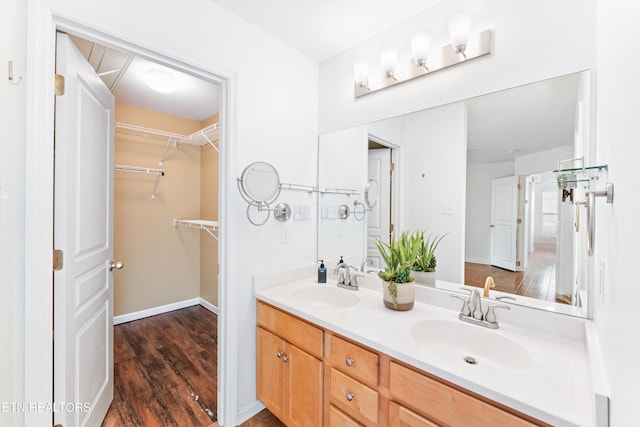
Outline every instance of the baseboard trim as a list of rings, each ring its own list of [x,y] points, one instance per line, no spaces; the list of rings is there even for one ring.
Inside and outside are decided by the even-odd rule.
[[[114,316],[113,320],[113,324],[116,325],[152,316],[165,313],[179,309],[201,304],[202,298],[193,298],[187,300],[156,307],[135,312],[117,316]],[[210,307],[204,307],[208,309]]]
[[[214,305],[206,300],[202,298],[199,298],[199,304],[208,310],[217,315],[218,315],[218,307]]]
[[[247,421],[256,415],[265,408],[263,404],[257,400],[251,404],[239,409],[238,416],[236,421],[238,425],[239,425]]]
[[[471,258],[469,259],[465,259],[465,262],[467,262],[479,264],[491,265],[491,263],[490,259],[477,259]]]

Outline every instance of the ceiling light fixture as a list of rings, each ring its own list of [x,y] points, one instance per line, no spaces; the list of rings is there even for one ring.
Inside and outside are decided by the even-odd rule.
[[[365,58],[357,58],[353,63],[355,86],[354,94],[356,98],[409,81],[422,76],[490,54],[492,43],[492,31],[488,29],[474,35],[470,35],[471,23],[471,14],[459,14],[450,19],[448,27],[451,44],[431,52],[431,33],[423,29],[413,32],[410,39],[411,49],[413,57],[409,60],[398,63],[398,48],[394,46],[384,46],[379,50],[381,73],[374,73],[369,77],[369,60]]]
[[[146,82],[148,86],[155,90],[159,92],[164,93],[172,92],[176,88],[176,84],[174,76],[163,70],[157,69],[149,69],[146,74]]]

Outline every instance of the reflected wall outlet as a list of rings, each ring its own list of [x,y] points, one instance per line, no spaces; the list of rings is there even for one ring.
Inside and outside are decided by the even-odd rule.
[[[454,213],[454,208],[452,204],[445,204],[441,205],[441,214],[444,215],[453,215]]]
[[[285,226],[286,227],[282,227],[281,232],[281,244],[289,244],[290,242],[290,231],[289,227]]]

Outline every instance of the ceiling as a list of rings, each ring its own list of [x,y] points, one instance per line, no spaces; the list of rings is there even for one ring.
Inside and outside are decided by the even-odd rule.
[[[580,72],[474,98],[467,101],[467,141],[468,145],[467,162],[471,164],[488,163],[506,161],[521,156],[573,144],[576,112],[576,102],[579,86]]]
[[[283,41],[317,61],[322,61],[412,17],[428,9],[443,0],[260,0],[211,0],[257,27]]]
[[[219,112],[219,91],[217,85],[207,81],[150,61],[124,53],[84,39],[71,35],[72,39],[83,55],[100,76],[115,97],[115,101],[180,117],[201,121],[214,115]],[[174,91],[163,93],[153,89],[148,84],[150,71],[159,71],[172,79],[175,86]]]

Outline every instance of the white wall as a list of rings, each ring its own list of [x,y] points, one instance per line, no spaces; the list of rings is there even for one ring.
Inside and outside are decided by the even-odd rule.
[[[491,219],[492,179],[514,175],[514,161],[474,165],[468,165],[466,178],[465,227],[465,261],[478,263],[491,264],[491,231],[490,227]]]
[[[438,108],[418,112],[405,117],[404,144],[402,149],[401,172],[402,176],[401,207],[402,230],[426,229],[434,235],[448,233],[439,245],[436,252],[437,260],[436,270],[438,279],[462,283],[464,234],[464,217],[466,162],[466,106],[462,103],[455,103]],[[443,207],[451,207],[453,211],[451,215],[442,213]]]
[[[220,308],[234,332],[229,338],[230,345],[238,348],[238,372],[229,372],[228,382],[236,391],[224,396],[229,408],[237,407],[237,412],[227,415],[228,424],[239,422],[257,408],[255,397],[255,305],[252,296],[251,276],[255,273],[307,263],[315,257],[316,227],[313,221],[279,223],[271,219],[264,227],[254,227],[245,219],[246,203],[238,196],[235,179],[248,163],[258,160],[270,162],[276,166],[283,181],[313,185],[316,179],[317,89],[317,63],[231,14],[209,0],[190,0],[179,2],[135,1],[34,0],[20,3],[20,13],[30,7],[30,45],[40,47],[44,52],[33,52],[32,59],[47,57],[49,47],[42,39],[53,35],[44,34],[40,23],[48,23],[48,11],[139,46],[208,71],[231,77],[231,105],[229,129],[231,137],[228,148],[230,159],[227,180],[228,199],[222,201],[221,212],[228,220],[227,229],[221,231],[227,240],[227,282],[221,285],[227,287],[231,304]],[[312,204],[307,195],[283,191],[280,200],[295,204]],[[27,140],[28,150],[36,151],[47,141]],[[24,129],[28,113],[14,122],[15,129]],[[289,243],[281,243],[281,234],[284,227],[289,227]],[[24,169],[24,160],[13,164],[12,173]],[[52,248],[44,235],[41,253]],[[43,373],[51,362],[42,356]],[[27,82],[42,87],[41,79]],[[18,262],[24,265],[24,257],[18,254]],[[50,393],[45,389],[38,393],[45,397]],[[24,33],[16,45],[24,44]],[[154,19],[140,19],[149,16],[152,10]],[[24,216],[24,212],[18,210],[18,217]],[[42,288],[51,288],[45,281]]]
[[[480,2],[472,0],[446,0],[423,13],[415,16],[402,25],[388,30],[329,59],[320,64],[319,129],[324,133],[463,99],[586,69],[595,68],[595,0],[545,0],[533,2],[507,2],[500,0],[487,0]],[[357,99],[353,98],[353,81],[352,62],[355,57],[364,55],[370,58],[371,73],[376,72],[377,51],[384,44],[394,42],[400,47],[399,58],[409,58],[409,33],[417,28],[430,27],[433,34],[432,46],[443,46],[449,43],[445,22],[454,10],[467,10],[473,14],[472,32],[478,32],[491,27],[494,31],[493,53],[489,56],[430,75],[405,84]]]
[[[352,213],[345,219],[336,218],[337,206],[346,205],[352,212],[354,207],[353,200],[363,201],[363,194],[367,179],[367,128],[362,126],[325,135],[319,136],[319,146],[318,185],[320,190],[333,189],[346,189],[358,191],[359,196],[349,196],[342,194],[326,194],[320,193],[319,198],[320,211],[318,218],[319,229],[318,242],[318,258],[329,262],[331,268],[339,256],[344,256],[344,260],[349,265],[358,267],[365,256],[365,246],[363,242],[366,238],[365,220],[358,221]]]
[[[0,3],[0,60],[2,75],[0,82],[0,296],[0,344],[0,402],[19,402],[22,395],[24,364],[20,353],[23,346],[24,329],[23,324],[24,284],[24,216],[22,210],[24,203],[24,169],[16,165],[24,164],[24,127],[12,125],[23,122],[26,86],[23,80],[16,86],[9,82],[6,73],[8,61],[14,61],[14,71],[17,81],[19,76],[25,76],[26,12],[21,0],[9,0]],[[0,425],[19,425],[21,421],[19,413],[0,410]]]
[[[623,0],[598,0],[598,44],[597,141],[597,162],[609,164],[609,177],[605,180],[615,183],[615,198],[613,204],[607,205],[602,199],[597,200],[596,251],[593,260],[595,267],[595,320],[611,395],[611,423],[612,427],[636,425],[638,421],[638,385],[640,381],[640,371],[637,367],[637,362],[640,358],[640,341],[638,337],[638,303],[640,299],[640,287],[638,283],[638,245],[640,241],[640,228],[638,224],[638,213],[640,209],[637,173],[638,169],[638,97],[640,86],[637,73],[640,61],[637,56],[628,56],[626,43],[637,38],[637,22],[640,15],[640,3]],[[604,260],[604,269],[601,273],[598,268],[600,260]]]

